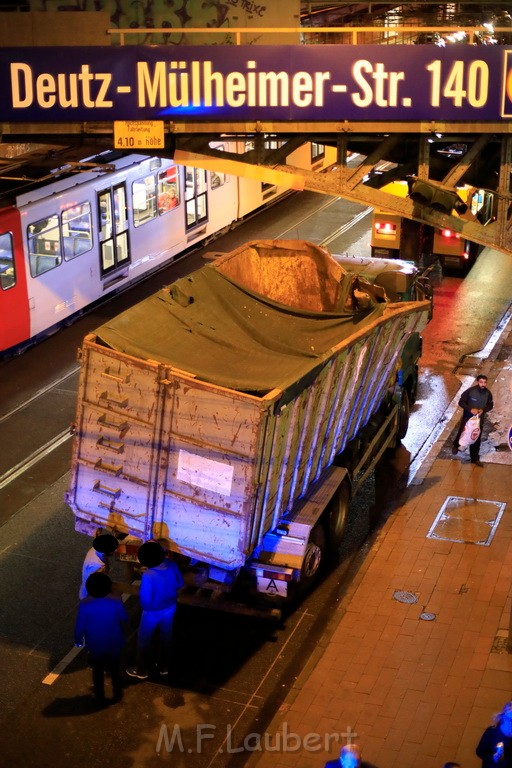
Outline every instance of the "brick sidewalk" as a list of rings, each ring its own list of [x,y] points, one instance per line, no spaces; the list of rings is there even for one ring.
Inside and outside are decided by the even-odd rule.
[[[338,607],[327,632],[269,728],[269,734],[297,733],[301,738],[301,750],[265,752],[248,760],[252,768],[317,767],[338,756],[343,737],[326,749],[309,750],[303,741],[307,734],[318,734],[323,745],[325,734],[338,734],[351,730],[362,747],[364,759],[380,768],[440,768],[451,759],[466,768],[476,768],[482,764],[473,751],[492,714],[512,697],[512,657],[506,651],[511,609],[512,547],[512,454],[507,451],[500,456],[482,442],[483,469],[473,466],[466,457],[447,458],[446,443],[460,416],[459,408],[442,434],[424,477],[409,487],[404,501],[379,532],[360,570]],[[509,414],[512,422],[511,361],[497,359],[491,364],[484,360],[481,370],[489,375],[489,384],[502,414]],[[492,534],[491,518],[504,510],[488,546],[426,537],[445,501],[453,496],[466,500],[449,505],[457,518],[437,525],[436,534],[477,542]],[[320,741],[311,736],[313,747]]]

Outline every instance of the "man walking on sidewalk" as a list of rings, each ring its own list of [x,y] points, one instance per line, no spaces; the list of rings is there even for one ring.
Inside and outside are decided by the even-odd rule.
[[[493,399],[492,394],[487,387],[487,376],[483,374],[479,374],[476,378],[476,384],[464,391],[459,400],[459,406],[463,409],[463,413],[459,427],[453,445],[452,452],[455,456],[459,449],[459,441],[464,428],[468,420],[475,415],[479,415],[480,429],[480,433],[477,439],[469,448],[471,463],[482,468],[483,464],[480,460],[480,448],[483,424],[485,414],[493,409]]]

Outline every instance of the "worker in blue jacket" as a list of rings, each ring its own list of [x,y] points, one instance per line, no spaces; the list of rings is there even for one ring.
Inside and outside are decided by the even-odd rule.
[[[128,621],[128,615],[120,597],[112,595],[112,582],[109,576],[101,571],[97,571],[88,576],[85,585],[88,597],[80,601],[75,628],[75,645],[80,648],[85,644],[88,651],[92,671],[94,695],[97,704],[102,707],[108,703],[105,694],[105,671],[109,672],[112,684],[113,702],[119,701],[122,697],[122,684],[120,668],[121,658],[126,642],[125,634]]]
[[[126,670],[129,676],[142,680],[147,678],[152,665],[156,665],[160,675],[168,675],[169,667],[173,624],[177,606],[177,595],[183,584],[182,574],[175,562],[167,557],[163,548],[157,541],[150,541],[141,545],[138,551],[138,560],[146,569],[142,574],[139,597],[142,613],[138,632],[137,665]],[[157,652],[155,657],[153,649],[156,640]]]

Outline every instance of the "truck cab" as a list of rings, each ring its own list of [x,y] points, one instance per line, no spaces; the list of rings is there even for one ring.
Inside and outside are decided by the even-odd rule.
[[[382,288],[385,292],[387,299],[392,302],[420,301],[425,300],[430,301],[430,320],[433,312],[433,293],[430,281],[418,267],[407,261],[395,258],[355,257],[334,255],[334,257],[342,267],[348,271],[356,272],[364,277],[371,284]],[[422,351],[422,340],[419,333],[413,333],[404,346],[401,357],[401,364],[397,376],[397,382],[406,391],[408,402],[406,408],[415,402],[417,394],[418,378],[418,364]]]

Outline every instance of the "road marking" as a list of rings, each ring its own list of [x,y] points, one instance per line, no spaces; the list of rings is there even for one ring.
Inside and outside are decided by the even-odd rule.
[[[496,328],[489,338],[485,346],[480,351],[468,356],[480,357],[485,359],[489,358],[491,353],[501,338],[507,331],[507,327],[512,318],[512,305],[505,313],[498,324]]]
[[[364,218],[374,211],[372,207],[368,207],[352,218],[344,225],[330,235],[321,242],[321,246],[327,246],[334,240],[338,237],[344,234]]]
[[[60,675],[67,667],[78,655],[82,651],[82,647],[73,647],[66,655],[42,681],[42,684],[47,685],[52,685],[55,681]]]
[[[24,401],[7,413],[0,417],[0,424],[23,409],[28,406],[40,397],[48,392],[75,374],[79,370],[79,366],[77,366],[70,371],[43,388],[39,390],[31,397]]]
[[[0,490],[12,482],[47,455],[57,448],[72,437],[70,431],[66,430],[42,446],[33,453],[2,476],[0,478]]]
[[[275,666],[281,659],[285,652],[288,645],[301,625],[304,619],[309,615],[306,610],[301,613],[299,620],[284,643],[283,646],[270,665],[254,691],[252,692],[248,701],[241,711],[239,715],[229,729],[229,734],[234,733],[235,729],[244,716],[247,710],[253,706],[252,701],[258,696],[258,692],[262,687],[267,679],[272,673]],[[218,755],[223,753],[223,749],[230,735],[228,734],[212,757],[206,768],[210,768],[217,758]]]

